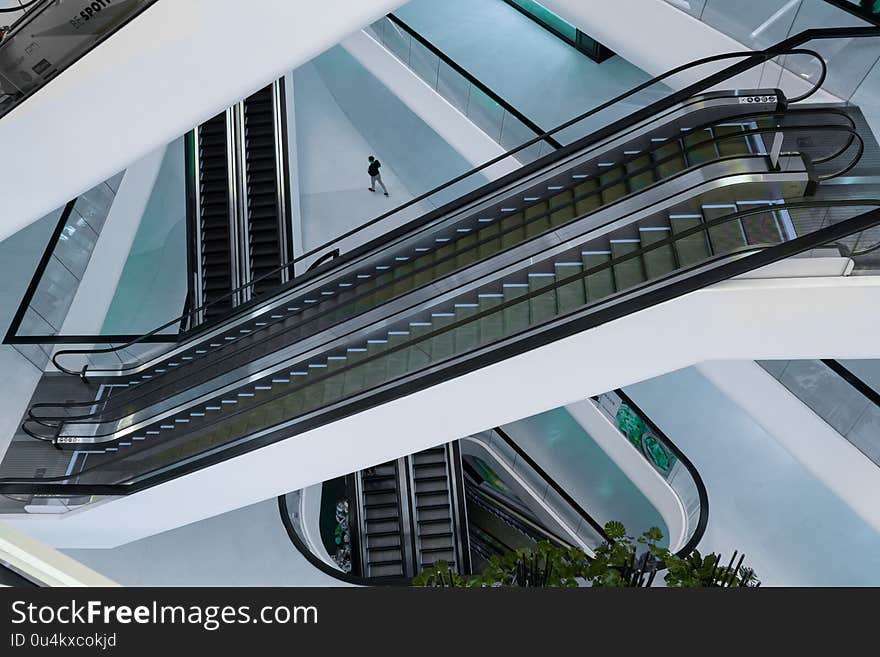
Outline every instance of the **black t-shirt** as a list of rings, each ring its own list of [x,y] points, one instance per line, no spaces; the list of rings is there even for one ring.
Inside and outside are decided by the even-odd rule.
[[[370,176],[374,176],[378,175],[379,170],[381,163],[377,160],[373,160],[370,164],[368,168],[368,173]]]

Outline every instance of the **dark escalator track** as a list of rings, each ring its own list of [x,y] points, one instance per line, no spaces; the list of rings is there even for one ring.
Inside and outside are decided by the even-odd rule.
[[[459,549],[457,547],[458,538],[455,530],[455,507],[453,473],[450,467],[448,445],[423,451],[410,457],[413,504],[413,517],[417,549],[417,566],[420,571],[438,561],[444,560],[454,569],[460,569]]]
[[[361,533],[362,549],[363,576],[371,578],[411,576],[407,567],[407,534],[404,530],[407,521],[403,506],[406,500],[401,497],[399,484],[400,474],[397,461],[391,461],[359,472],[361,503],[360,515],[363,524]]]
[[[277,112],[277,85],[270,85],[243,101],[244,125],[246,193],[247,197],[248,250],[250,270],[250,280],[255,281],[252,289],[254,296],[260,296],[273,290],[287,280],[280,268],[289,258],[281,176],[283,172],[279,165],[280,123],[276,123]]]
[[[233,254],[234,237],[231,224],[230,156],[227,113],[223,112],[208,121],[198,128],[199,186],[198,258],[197,264],[200,293],[197,306],[204,306],[204,321],[211,321],[228,313],[232,307],[232,300],[229,295],[236,288],[235,261]]]
[[[196,130],[198,166],[197,203],[199,219],[188,223],[197,233],[189,235],[196,267],[192,274],[194,285],[194,307],[202,309],[190,326],[214,323],[227,316],[233,308],[275,290],[288,280],[288,272],[283,266],[291,257],[292,247],[286,201],[287,195],[284,148],[282,84],[279,80],[259,91],[202,125]]]

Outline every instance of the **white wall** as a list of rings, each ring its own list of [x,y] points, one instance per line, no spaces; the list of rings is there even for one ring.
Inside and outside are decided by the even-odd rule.
[[[684,296],[318,428],[137,493],[61,516],[0,518],[52,544],[64,547],[113,547],[446,442],[706,360],[816,357],[880,358],[880,343],[874,338],[880,318],[880,280],[872,277],[728,281]]]
[[[0,158],[0,198],[4,198],[4,212],[0,224],[0,240],[101,181],[115,174],[152,150],[173,140],[224,108],[255,91],[401,4],[400,0],[325,0],[319,3],[264,0],[244,4],[234,0],[161,0],[46,86],[0,121],[0,142],[9,157]]]

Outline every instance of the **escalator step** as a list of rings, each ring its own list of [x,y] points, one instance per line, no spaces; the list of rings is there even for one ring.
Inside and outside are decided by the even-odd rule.
[[[545,293],[536,295],[531,298],[529,303],[530,317],[530,324],[535,325],[555,317],[557,313],[556,289],[550,289]],[[550,286],[554,284],[556,279],[555,272],[533,272],[528,274],[529,293],[536,292],[542,288]]]
[[[709,228],[709,236],[712,249],[714,254],[725,254],[747,245],[745,234],[742,224],[737,218],[732,220],[724,221]],[[702,213],[707,223],[719,218],[734,214],[738,211],[736,206],[732,204],[708,204],[702,206]]]
[[[675,239],[674,247],[681,266],[689,266],[705,260],[711,255],[705,231],[699,231],[685,237]],[[674,236],[688,230],[702,225],[702,215],[684,214],[672,214],[669,219]]]
[[[602,299],[613,294],[615,290],[612,268],[607,266],[586,275],[585,284],[587,300],[591,302]],[[584,251],[581,255],[585,271],[602,266],[611,261],[611,251],[596,250],[594,251]]]
[[[504,297],[504,303],[512,303],[502,310],[505,335],[510,335],[525,329],[529,327],[530,317],[529,304],[527,300],[517,303],[514,302],[518,298],[528,294],[529,288],[529,283],[504,283],[502,288]]]
[[[711,130],[707,128],[699,130],[695,132],[688,132],[683,138],[686,150],[687,160],[690,166],[705,163],[717,159],[718,155],[715,145],[711,142],[712,134]]]
[[[601,192],[602,204],[606,205],[615,201],[625,196],[628,192],[625,170],[621,167],[616,167],[607,171],[599,176],[599,181],[602,188]]]
[[[586,301],[586,295],[583,277],[577,277],[570,282],[560,286],[557,290],[557,297],[558,309],[560,313],[565,313],[570,312],[585,305]],[[560,262],[555,264],[556,279],[559,280],[575,277],[583,271],[583,265],[579,262]]]
[[[588,214],[598,209],[602,204],[601,196],[598,192],[598,182],[594,179],[589,179],[577,185],[574,189],[575,199],[575,207],[576,215],[580,217]]]
[[[642,155],[628,162],[626,166],[626,170],[629,177],[629,185],[630,191],[635,192],[647,187],[655,182],[655,176],[652,165],[651,159],[649,155]]]
[[[723,156],[727,156],[746,155],[750,153],[749,143],[747,137],[742,136],[743,128],[741,124],[724,124],[715,126],[712,130],[717,140],[717,145],[719,153]]]
[[[642,261],[640,257],[631,255],[641,250],[639,239],[612,239],[610,243],[612,259],[616,260],[629,255],[632,256],[613,266],[616,285],[618,291],[625,290],[645,282],[645,274],[642,267]]]
[[[645,251],[642,256],[646,276],[648,280],[656,279],[675,270],[676,266],[674,250],[672,244],[666,244]],[[671,227],[642,227],[640,231],[640,239],[642,247],[646,249],[655,243],[671,238]]]
[[[549,229],[551,225],[548,212],[549,208],[547,201],[543,201],[530,206],[524,210],[524,218],[526,222],[526,228],[525,233],[527,238],[537,235]]]
[[[740,220],[746,235],[749,244],[777,244],[783,240],[783,234],[776,211],[771,210],[773,204],[761,201],[762,202],[737,202],[738,209],[744,211],[753,211],[766,206],[768,211],[744,216]]]
[[[652,156],[658,176],[662,179],[672,176],[682,171],[686,168],[684,157],[682,155],[681,146],[678,140],[676,139],[655,147],[652,152]]]

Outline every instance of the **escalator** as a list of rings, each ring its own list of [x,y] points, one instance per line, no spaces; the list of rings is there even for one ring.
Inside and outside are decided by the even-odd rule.
[[[199,290],[198,305],[205,305],[205,320],[210,321],[227,314],[233,305],[229,293],[237,287],[233,251],[234,240],[231,221],[230,156],[229,144],[228,113],[223,112],[199,127],[196,132],[198,143],[198,178],[199,200],[198,236],[192,238],[197,244],[197,265],[195,283]]]
[[[410,578],[439,559],[446,561],[454,568],[458,568],[461,554],[460,537],[457,527],[459,458],[452,446],[444,445],[372,467],[355,474],[357,511],[362,569],[360,575],[366,578]]]
[[[254,280],[253,295],[259,296],[270,292],[287,280],[286,269],[278,269],[292,257],[288,247],[286,215],[284,209],[283,172],[281,149],[282,142],[280,116],[280,83],[268,86],[246,99],[243,104],[245,155],[245,176],[247,199],[247,211],[249,280]]]
[[[333,480],[321,487],[321,504],[303,504],[304,491],[296,491],[278,499],[282,518],[294,546],[315,566],[334,577],[357,584],[406,585],[417,574],[441,561],[463,576],[480,573],[493,555],[505,555],[516,549],[530,549],[543,540],[564,548],[580,548],[588,554],[607,538],[596,522],[500,428],[347,475],[344,494]],[[336,522],[317,517],[317,513],[330,514],[342,494],[344,508],[354,508],[345,531],[331,533]],[[361,556],[343,564],[328,556],[338,534],[343,534],[351,551]],[[318,543],[315,533],[306,531],[305,526],[325,527]]]
[[[286,208],[282,119],[282,83],[276,81],[198,127],[193,134],[196,181],[190,181],[197,194],[190,211],[198,213],[198,219],[188,221],[190,248],[193,254],[191,271],[194,305],[201,309],[190,328],[201,323],[212,323],[228,315],[232,308],[254,297],[267,294],[288,280],[287,269],[282,266],[290,259],[292,248]]]
[[[96,398],[72,404],[34,404],[25,423],[25,433],[56,448],[88,451],[88,459],[47,470],[39,483],[3,464],[3,488],[46,491],[69,484],[124,487],[209,455],[208,462],[279,440],[663,301],[824,243],[875,220],[860,218],[871,200],[823,200],[821,183],[850,171],[858,162],[864,143],[845,108],[797,106],[777,90],[739,91],[680,96],[578,141],[351,251],[282,286],[277,292],[248,300],[233,314],[183,336],[180,342],[157,357],[131,358],[132,345],[104,350],[124,360],[122,367],[76,364],[102,350],[67,350],[56,353],[54,363],[100,390]],[[855,210],[832,227],[822,224],[829,206]],[[804,133],[822,138],[802,141]],[[449,549],[437,541],[438,554]]]
[[[360,472],[356,476],[359,480],[359,515],[361,519],[362,559],[365,577],[402,577],[407,575],[406,556],[407,540],[408,532],[404,531],[407,520],[404,513],[406,499],[401,493],[399,461],[391,461]]]

